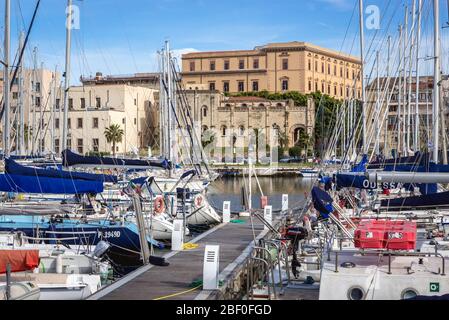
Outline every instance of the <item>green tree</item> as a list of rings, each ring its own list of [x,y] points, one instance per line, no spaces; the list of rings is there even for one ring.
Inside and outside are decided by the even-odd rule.
[[[106,139],[108,143],[112,143],[113,147],[113,154],[115,157],[116,153],[116,144],[122,142],[124,134],[124,130],[117,124],[113,124],[106,128],[106,129],[104,133]]]

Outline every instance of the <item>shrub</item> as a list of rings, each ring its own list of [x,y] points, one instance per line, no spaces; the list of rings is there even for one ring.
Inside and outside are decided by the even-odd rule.
[[[301,148],[296,146],[297,147],[293,147],[289,149],[289,155],[292,157],[300,157],[301,155]]]

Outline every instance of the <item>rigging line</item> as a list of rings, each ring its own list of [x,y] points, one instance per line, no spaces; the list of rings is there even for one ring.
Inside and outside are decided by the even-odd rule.
[[[30,34],[34,25],[35,19],[37,15],[38,10],[40,6],[41,0],[37,0],[37,3],[34,10],[33,16],[28,29],[24,42],[24,44],[19,56],[18,64],[20,64],[23,58],[24,53],[29,39]],[[15,80],[17,77],[18,69],[17,67],[14,71],[12,79],[11,78],[10,90],[12,90]],[[2,109],[0,112],[0,121],[2,121],[5,110],[4,102],[3,97],[0,103],[2,105]]]

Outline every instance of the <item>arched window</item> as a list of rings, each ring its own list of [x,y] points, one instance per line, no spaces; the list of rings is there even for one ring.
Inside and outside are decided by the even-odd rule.
[[[280,108],[283,107],[282,103],[279,102],[279,104],[278,102],[276,106]]]
[[[259,108],[265,108],[265,105],[262,103],[260,103],[259,106]]]
[[[222,136],[225,137],[226,136],[227,128],[226,126],[222,126],[221,128]]]
[[[239,129],[239,135],[242,136],[245,134],[245,127],[244,126],[240,126]]]
[[[207,106],[203,106],[202,109],[202,116],[203,118],[207,118],[208,111],[208,107]]]
[[[245,103],[244,102],[241,106],[241,107],[246,108],[248,105]]]

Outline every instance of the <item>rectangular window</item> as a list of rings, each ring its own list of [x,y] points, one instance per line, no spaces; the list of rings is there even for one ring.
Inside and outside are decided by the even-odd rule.
[[[337,86],[334,86],[334,96],[337,96]]]
[[[321,71],[321,73],[323,73],[324,75],[325,71],[325,66],[323,61]]]
[[[36,82],[35,92],[36,91],[38,94],[41,90],[41,86],[40,82]]]
[[[36,97],[35,100],[35,106],[38,108],[42,107],[41,106],[41,101],[40,97]]]
[[[337,66],[334,66],[334,76],[337,76]]]
[[[241,69],[241,70],[245,68],[245,64],[244,60],[240,60],[239,63],[239,69]]]
[[[259,59],[254,59],[253,62],[253,69],[259,69]]]
[[[93,118],[93,128],[95,129],[99,128],[99,119],[97,118]]]
[[[210,84],[209,82],[209,90],[211,91],[215,91],[216,89],[215,82],[211,82]]]
[[[282,80],[282,90],[284,91],[288,91],[289,89],[289,87],[288,80]]]
[[[238,90],[239,92],[243,92],[245,91],[244,88],[244,83],[243,81],[239,81],[238,84]]]
[[[190,72],[194,72],[195,70],[195,63],[196,62],[192,61],[190,63]]]
[[[60,120],[61,119],[57,118],[55,120],[55,128],[58,129],[60,128]]]
[[[85,98],[81,98],[80,101],[80,103],[81,109],[85,109],[86,107],[86,102]]]
[[[17,100],[18,98],[18,92],[13,92],[13,99]]]
[[[210,71],[215,71],[215,61],[211,61],[210,64]]]
[[[343,78],[343,67],[340,67],[340,77]]]
[[[72,148],[72,140],[71,139],[67,139],[67,147],[70,151]]]
[[[67,123],[68,130],[69,129],[71,129],[71,118],[68,118]]]
[[[309,58],[308,63],[308,70],[311,71],[311,61]]]
[[[325,86],[323,82],[322,84],[321,91],[324,95],[325,91]]]
[[[54,143],[55,147],[55,151],[57,155],[58,154],[60,153],[60,139],[55,139]]]
[[[230,90],[229,86],[229,82],[224,82],[223,85],[223,91],[225,92],[229,92]]]
[[[69,98],[68,104],[69,110],[72,110],[73,108],[73,99],[71,98]]]
[[[102,98],[98,97],[96,99],[96,108],[99,109],[101,108],[101,99]]]
[[[310,80],[308,83],[308,90],[311,91],[312,91],[312,83]]]
[[[95,152],[99,152],[99,139],[96,138],[92,140],[93,151]]]
[[[78,129],[82,129],[83,127],[83,120],[82,118],[78,118],[77,121],[77,127]]]
[[[284,70],[288,70],[288,59],[283,59],[282,62],[282,69]]]
[[[225,60],[224,63],[224,70],[229,70],[230,68],[230,64],[229,60]]]
[[[318,63],[319,62],[315,61],[315,72],[319,71],[318,70]]]
[[[83,145],[83,139],[77,139],[77,151],[79,154],[83,154],[84,153],[83,150],[84,152]]]
[[[259,90],[259,85],[258,81],[253,81],[252,85],[252,89],[254,92],[258,92]]]
[[[329,63],[328,65],[328,73],[330,76],[331,72],[331,67]]]

